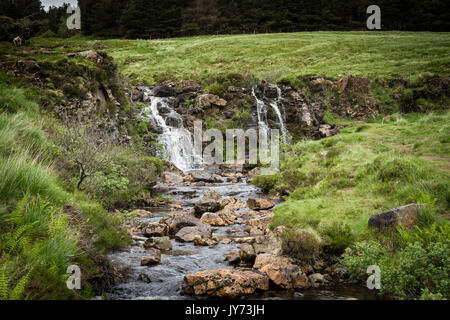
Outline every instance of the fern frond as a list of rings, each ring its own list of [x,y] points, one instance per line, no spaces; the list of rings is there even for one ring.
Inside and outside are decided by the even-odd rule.
[[[4,265],[0,270],[0,300],[7,300],[9,296],[9,284],[10,280],[6,265]]]
[[[31,276],[33,269],[30,269],[25,275],[21,277],[17,284],[15,286],[11,291],[9,297],[10,300],[19,300],[23,298],[23,295],[26,287],[30,281],[31,280]]]

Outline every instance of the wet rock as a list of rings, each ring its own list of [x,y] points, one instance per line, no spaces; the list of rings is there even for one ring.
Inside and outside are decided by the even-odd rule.
[[[207,182],[209,183],[220,182],[220,179],[217,179],[217,176],[207,172],[196,172],[191,174],[192,177],[195,182]]]
[[[152,90],[152,94],[157,97],[175,97],[177,94],[176,90],[172,87],[168,85],[159,85],[161,86],[157,86]]]
[[[381,213],[370,217],[368,224],[370,228],[382,229],[399,225],[403,225],[404,227],[409,228],[413,227],[416,223],[418,218],[418,204],[410,204],[405,206],[404,206]]]
[[[268,210],[274,207],[275,205],[275,203],[269,200],[263,199],[248,199],[247,201],[247,205],[250,209],[255,210]]]
[[[166,172],[162,173],[162,175],[163,178],[165,183],[173,185],[180,185],[182,184],[184,180],[182,176],[178,174],[170,172]]]
[[[292,263],[292,260],[286,257],[276,256],[268,254],[257,255],[253,268],[267,274],[270,280],[276,285],[284,289],[302,289],[310,286],[308,278],[304,272],[300,268],[300,267]]]
[[[169,230],[169,234],[173,235],[175,234],[180,230],[185,227],[194,226],[201,226],[203,225],[199,219],[190,214],[186,212],[182,212],[178,213],[175,213],[161,219],[160,218],[160,222],[161,224],[165,224],[168,226]]]
[[[149,266],[158,264],[161,260],[161,251],[157,249],[151,249],[146,256],[142,257],[141,260],[141,265],[144,266]]]
[[[146,237],[163,237],[168,235],[169,234],[169,230],[168,225],[157,222],[155,223],[148,223],[143,231],[143,235]]]
[[[227,260],[229,264],[233,265],[237,265],[239,264],[241,260],[240,255],[240,251],[235,251],[228,253],[225,259],[226,262]]]
[[[171,250],[172,248],[172,244],[169,237],[165,236],[166,237],[152,237],[148,239],[147,240],[144,244],[144,247],[148,249],[149,248],[155,248],[161,250]]]
[[[206,227],[195,226],[193,227],[187,227],[183,228],[175,235],[175,239],[178,241],[183,242],[193,242],[196,236],[198,236],[202,238],[210,238],[212,234],[212,233],[211,229]]]
[[[255,251],[252,245],[246,243],[241,245],[239,253],[240,253],[240,260],[243,262],[253,263],[255,261],[256,255]]]
[[[269,289],[269,280],[267,276],[253,271],[230,270],[215,270],[201,271],[194,274],[189,274],[184,277],[182,288],[186,294],[199,296],[204,295],[215,297],[224,297],[235,298],[241,296],[253,294],[258,290],[262,290],[264,291]]]
[[[198,246],[212,246],[217,245],[217,241],[216,241],[212,239],[207,238],[203,238],[199,235],[196,235],[194,238],[194,244]]]
[[[233,224],[236,219],[236,217],[235,213],[230,210],[226,209],[224,209],[215,213],[209,212],[204,213],[201,218],[200,221],[205,224],[208,224],[212,226],[224,226],[228,225]]]
[[[212,190],[211,190],[197,202],[194,207],[196,215],[200,215],[206,212],[216,212],[220,210],[225,206],[222,202],[222,198],[216,191]]]

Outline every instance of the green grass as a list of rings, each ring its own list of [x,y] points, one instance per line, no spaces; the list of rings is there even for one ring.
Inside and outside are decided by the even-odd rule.
[[[448,274],[449,230],[448,214],[450,210],[450,172],[449,161],[450,111],[422,114],[394,114],[390,122],[377,121],[361,125],[350,125],[336,136],[318,141],[304,141],[288,147],[281,162],[281,171],[278,175],[257,177],[251,182],[274,193],[290,191],[290,197],[276,209],[272,227],[283,225],[288,227],[287,244],[298,243],[298,248],[287,247],[286,251],[304,260],[319,255],[309,249],[310,255],[304,256],[308,251],[306,238],[299,235],[306,230],[315,230],[322,240],[319,251],[340,255],[345,251],[343,262],[353,275],[363,280],[367,279],[366,270],[369,265],[380,265],[383,273],[382,293],[399,298],[417,298],[428,299],[449,298]],[[419,210],[418,227],[411,230],[393,230],[385,232],[374,232],[367,227],[370,216],[410,203],[424,204]],[[327,151],[326,160],[322,157]]]
[[[0,299],[64,299],[85,297],[89,298],[93,293],[90,289],[90,284],[85,281],[82,292],[69,291],[65,284],[67,266],[74,264],[80,265],[88,276],[101,277],[104,265],[90,266],[95,259],[112,249],[126,243],[128,239],[124,230],[121,217],[107,213],[101,204],[93,201],[85,195],[67,191],[58,176],[54,163],[60,152],[48,134],[55,122],[39,112],[36,104],[25,97],[25,91],[1,83],[0,104]],[[64,212],[68,208],[73,207],[72,212]]]
[[[392,123],[370,123],[363,126],[350,126],[336,136],[318,141],[299,142],[289,149],[282,160],[281,172],[278,176],[257,177],[253,182],[269,191],[291,190],[291,194],[288,200],[275,210],[274,224],[301,228],[312,227],[318,230],[325,230],[334,223],[341,222],[349,226],[358,238],[367,232],[367,222],[370,216],[388,209],[414,202],[421,202],[424,197],[436,198],[440,214],[448,211],[450,207],[448,156],[450,152],[448,140],[450,132],[450,112],[424,115],[413,114],[393,116]],[[319,155],[324,151],[328,152],[326,160]]]
[[[112,56],[121,68],[123,73],[134,83],[146,82],[153,83],[168,80],[194,79],[205,85],[211,84],[222,78],[235,74],[259,80],[275,81],[285,79],[293,81],[299,76],[313,74],[334,77],[350,74],[372,78],[390,76],[413,77],[428,72],[448,77],[450,69],[450,33],[410,32],[302,32],[296,33],[192,37],[158,40],[100,40],[92,38],[75,37],[63,40],[38,38],[33,41],[33,47],[47,46],[59,44],[55,52],[73,51],[90,49],[98,41],[102,41],[107,47],[106,52]],[[55,59],[50,55],[42,55],[41,59]]]

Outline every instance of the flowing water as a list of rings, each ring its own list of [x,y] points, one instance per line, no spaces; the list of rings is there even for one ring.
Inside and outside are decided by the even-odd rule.
[[[258,98],[255,90],[257,87],[256,85],[252,90],[252,95],[256,102],[257,106],[258,125],[260,130],[263,130],[264,132],[268,132],[270,128],[268,124],[267,116],[267,112],[266,101],[271,107],[274,111],[277,117],[279,127],[280,127],[282,140],[283,144],[288,142],[288,132],[287,132],[285,120],[281,113],[282,99],[281,89],[277,85],[276,88],[277,94],[277,98],[273,99],[269,98],[265,95],[265,88],[264,90],[262,98]]]
[[[143,87],[144,93],[149,101],[148,106],[142,110],[141,117],[151,121],[163,131],[159,136],[159,141],[163,148],[160,156],[169,161],[182,171],[186,171],[195,169],[194,155],[193,136],[184,126],[183,122],[183,117],[174,110],[170,105],[169,98],[164,98],[152,96],[151,90]]]

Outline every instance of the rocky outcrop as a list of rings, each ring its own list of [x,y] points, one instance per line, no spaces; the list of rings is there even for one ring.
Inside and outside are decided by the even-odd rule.
[[[205,295],[222,298],[234,298],[255,293],[256,291],[260,290],[264,291],[269,289],[269,280],[267,276],[257,272],[245,270],[211,270],[207,271],[201,271],[194,274],[189,274],[184,277],[182,288],[184,292],[189,295],[195,295],[200,296]]]
[[[307,288],[310,286],[308,278],[304,272],[287,257],[276,256],[268,254],[257,255],[253,268],[267,274],[270,280],[276,285],[285,289],[302,289]]]
[[[248,207],[253,210],[267,210],[272,209],[275,205],[276,204],[272,201],[264,199],[248,199],[247,204]]]
[[[157,249],[151,249],[147,254],[147,255],[141,258],[141,265],[144,266],[149,266],[158,264],[161,260],[161,251]]]
[[[378,214],[372,216],[369,220],[368,224],[370,228],[381,229],[402,225],[407,228],[411,228],[416,224],[418,217],[418,204],[411,204],[394,209]]]

